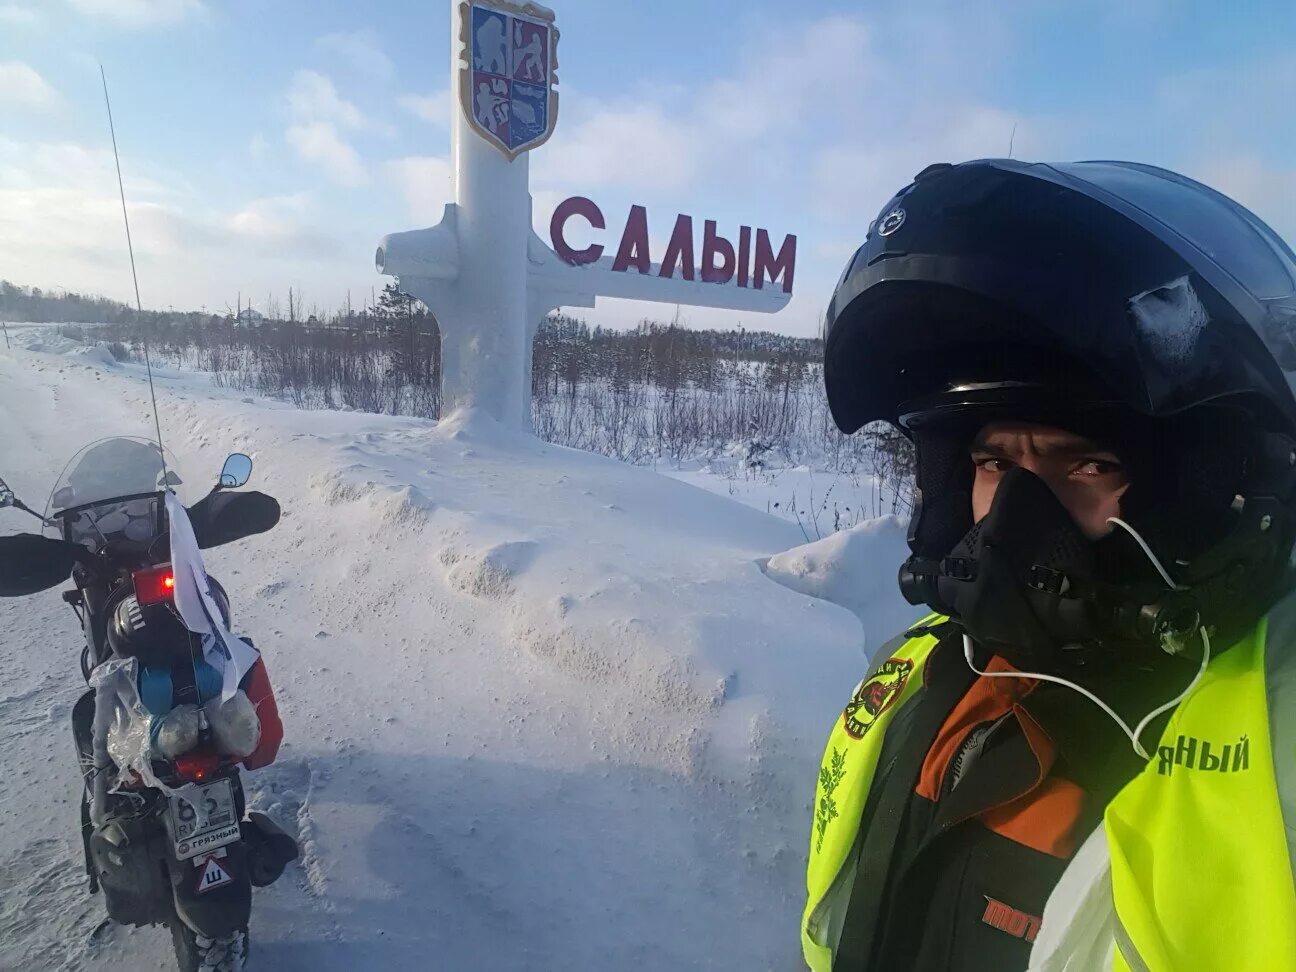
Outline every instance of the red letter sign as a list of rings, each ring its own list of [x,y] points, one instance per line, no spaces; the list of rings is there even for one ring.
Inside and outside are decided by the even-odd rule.
[[[577,196],[569,198],[560,203],[553,213],[550,226],[551,240],[555,251],[560,258],[572,265],[583,265],[592,263],[599,259],[604,249],[603,245],[593,244],[582,250],[574,250],[566,243],[563,231],[566,221],[573,215],[584,216],[595,229],[605,229],[606,225],[603,215],[595,203],[586,197]]]
[[[754,276],[754,287],[761,290],[767,274],[770,282],[776,283],[779,275],[783,274],[783,292],[791,294],[795,267],[796,235],[787,235],[780,248],[777,258],[773,257],[767,230],[758,229],[756,238]]]
[[[706,282],[715,283],[726,283],[734,276],[735,262],[735,254],[733,244],[716,233],[716,221],[707,219],[704,224],[704,236],[702,254],[701,279]],[[720,266],[715,266],[714,257],[718,254],[722,258]]]
[[[784,294],[791,294],[794,280],[797,236],[786,235],[775,256],[767,229],[754,229],[746,225],[739,226],[737,245],[718,233],[716,220],[705,220],[700,260],[696,259],[692,217],[682,214],[678,216],[656,276],[669,279],[679,278],[691,282],[698,278],[703,282],[747,288],[763,289],[766,283],[781,284]],[[583,196],[574,196],[564,200],[555,208],[550,223],[550,235],[554,251],[566,263],[576,266],[593,264],[606,252],[603,245],[594,243],[581,250],[573,249],[564,236],[567,222],[574,216],[582,216],[596,230],[606,229],[604,214],[593,201]],[[632,270],[645,275],[653,273],[646,209],[643,205],[632,205],[610,270],[620,272]]]
[[[681,263],[681,276],[688,281],[694,280],[694,262],[693,229],[691,217],[679,214],[659,272],[660,277],[673,277],[677,261]]]
[[[611,269],[615,271],[625,271],[629,265],[634,265],[640,274],[649,273],[651,266],[645,206],[632,205],[617,255]]]

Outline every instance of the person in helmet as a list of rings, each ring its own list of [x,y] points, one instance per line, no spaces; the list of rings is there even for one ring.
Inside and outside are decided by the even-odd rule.
[[[904,597],[934,613],[881,649],[831,730],[815,796],[801,941],[813,970],[1296,969],[1296,604],[1289,561],[1296,532],[1296,402],[1283,369],[1296,367],[1296,256],[1264,223],[1230,199],[1185,177],[1149,166],[1114,161],[1052,165],[992,160],[928,167],[883,208],[839,281],[826,317],[824,376],[833,419],[846,434],[877,420],[896,425],[915,445],[917,496],[899,582]]]

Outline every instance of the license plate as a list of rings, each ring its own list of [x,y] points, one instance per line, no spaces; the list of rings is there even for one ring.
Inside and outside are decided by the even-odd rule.
[[[170,797],[169,816],[172,837],[177,860],[187,860],[239,840],[241,832],[236,814],[232,786],[229,780],[220,780],[200,787],[200,803],[205,812],[206,819],[200,821],[198,812],[188,801],[178,797]]]

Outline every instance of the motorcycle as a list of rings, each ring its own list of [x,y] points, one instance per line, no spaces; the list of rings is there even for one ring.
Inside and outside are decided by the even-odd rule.
[[[279,519],[279,503],[261,492],[232,492],[250,479],[252,460],[239,452],[228,457],[212,492],[186,510],[173,491],[181,482],[170,455],[149,440],[122,437],[93,442],[67,463],[41,515],[28,506],[0,479],[0,509],[13,508],[41,519],[47,533],[0,536],[0,596],[25,596],[73,581],[62,597],[78,615],[84,635],[80,669],[89,687],[72,709],[73,735],[82,772],[81,825],[89,892],[103,892],[109,920],[128,925],[163,924],[169,928],[181,972],[242,970],[248,951],[251,887],[272,884],[298,855],[297,842],[263,813],[246,811],[240,772],[272,761],[282,732],[267,677],[252,642],[229,635],[229,598],[217,580],[207,575],[197,552],[272,529]]]

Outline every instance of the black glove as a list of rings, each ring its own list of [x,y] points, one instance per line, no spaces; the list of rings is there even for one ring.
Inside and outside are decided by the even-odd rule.
[[[58,585],[68,579],[77,560],[85,551],[77,545],[64,540],[25,533],[0,537],[0,597],[13,597],[30,595]]]
[[[187,509],[200,548],[207,549],[270,530],[279,522],[281,505],[273,497],[256,491],[240,492],[215,491]]]

